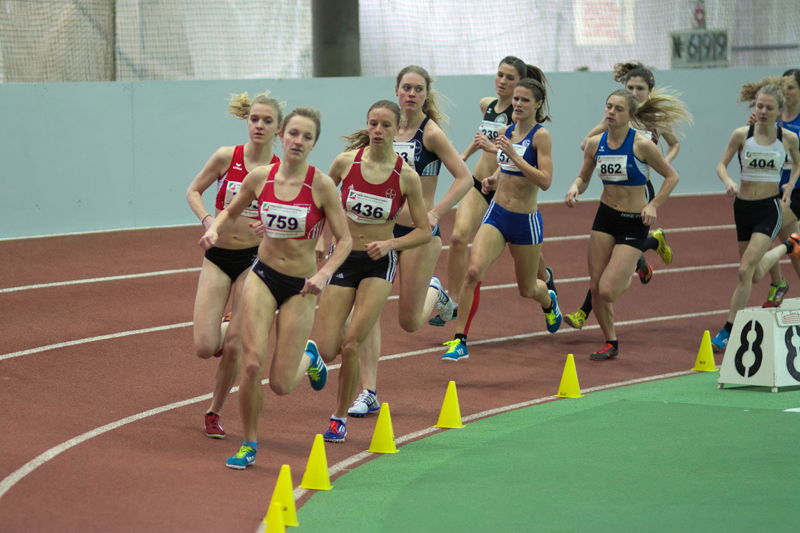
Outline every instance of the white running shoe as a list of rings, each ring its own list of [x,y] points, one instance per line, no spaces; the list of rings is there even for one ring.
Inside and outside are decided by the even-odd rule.
[[[362,417],[368,414],[380,410],[380,403],[377,399],[377,396],[364,389],[358,396],[351,407],[348,410],[348,415],[355,417]]]

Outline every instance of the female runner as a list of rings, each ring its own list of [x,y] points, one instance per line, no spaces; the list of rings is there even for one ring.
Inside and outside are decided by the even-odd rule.
[[[241,335],[243,370],[240,382],[240,406],[245,438],[237,453],[225,461],[228,468],[243,469],[255,462],[257,450],[258,423],[262,405],[261,379],[267,355],[267,334],[274,319],[276,323],[276,341],[269,374],[269,386],[278,395],[288,394],[295,388],[304,374],[308,375],[315,391],[324,387],[327,377],[327,368],[312,342],[308,342],[316,306],[316,298],[350,252],[352,243],[335,184],[328,176],[307,163],[307,159],[320,134],[319,112],[306,108],[297,108],[283,120],[279,133],[283,143],[284,159],[279,163],[258,167],[247,175],[237,195],[228,207],[222,211],[199,242],[207,250],[232,226],[236,218],[255,200],[266,233],[258,248],[258,259],[243,284],[240,309],[232,317],[231,330]],[[315,246],[326,219],[338,245],[326,262],[317,271]]]

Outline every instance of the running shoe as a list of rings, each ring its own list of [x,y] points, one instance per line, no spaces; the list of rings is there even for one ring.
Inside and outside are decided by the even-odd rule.
[[[558,305],[558,300],[556,292],[550,289],[549,294],[552,304],[552,309],[548,312],[545,313],[546,324],[547,332],[554,333],[559,330],[562,320],[562,315]]]
[[[551,268],[549,267],[545,267],[547,272],[548,272],[549,278],[549,279],[546,283],[548,290],[550,290],[556,293],[557,293],[557,291],[555,285],[553,272]]]
[[[593,360],[597,361],[608,360],[616,357],[620,351],[615,347],[608,342],[602,349],[598,351],[591,354],[590,357]]]
[[[664,229],[658,228],[653,232],[652,236],[658,241],[658,245],[656,251],[659,256],[664,264],[671,264],[673,260],[673,253],[671,247],[667,244]]]
[[[638,275],[639,279],[642,284],[649,284],[653,274],[653,270],[642,254],[637,263],[636,274]]]
[[[730,333],[728,330],[723,327],[716,336],[711,339],[712,349],[717,352],[724,352],[726,348],[729,339]]]
[[[316,344],[313,340],[309,340],[306,345],[305,352],[311,359],[311,363],[306,372],[306,374],[309,378],[312,389],[319,391],[323,389],[327,381],[328,369],[317,348]]]
[[[331,418],[329,422],[328,430],[323,434],[323,440],[327,442],[338,443],[343,443],[347,434],[346,427],[346,423],[342,420]]]
[[[578,309],[577,311],[571,314],[565,314],[564,319],[572,328],[577,329],[581,329],[585,324],[587,317],[586,313],[582,309]]]
[[[348,415],[355,417],[362,417],[366,415],[380,410],[380,403],[377,399],[377,396],[365,388],[358,396],[351,407],[348,410]]]
[[[791,245],[791,250],[788,250],[788,254],[796,258],[800,258],[800,235],[796,233],[792,233],[788,238],[785,243],[787,246]]]
[[[788,290],[789,286],[787,281],[784,279],[777,284],[770,284],[770,287],[767,299],[762,305],[762,308],[772,308],[779,307],[782,303],[784,297]]]
[[[442,327],[447,323],[439,314],[433,316],[433,317],[429,319],[428,323],[433,326]],[[455,302],[452,316],[452,320],[456,320],[458,313],[458,306]]]
[[[257,451],[256,447],[250,446],[243,443],[237,453],[233,456],[227,459],[226,466],[233,469],[242,470],[254,463]]]
[[[226,437],[226,433],[219,423],[220,418],[218,414],[211,412],[205,414],[205,435],[208,437],[218,439],[223,439]]]
[[[445,290],[438,277],[434,276],[430,281],[429,286],[437,290],[440,293],[434,306],[438,316],[445,322],[453,320],[455,305],[454,303]]]
[[[444,342],[443,345],[448,346],[448,350],[441,356],[441,360],[456,362],[462,359],[469,359],[467,344],[460,339],[453,339],[453,340]]]

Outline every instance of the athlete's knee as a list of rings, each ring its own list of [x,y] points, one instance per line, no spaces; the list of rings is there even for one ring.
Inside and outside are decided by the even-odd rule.
[[[214,339],[204,336],[195,340],[195,352],[197,356],[202,359],[208,359],[219,353],[222,348],[219,344],[219,339]]]
[[[403,316],[402,313],[399,317],[399,323],[402,329],[407,332],[410,333],[416,332],[422,325],[423,319],[415,317]]]

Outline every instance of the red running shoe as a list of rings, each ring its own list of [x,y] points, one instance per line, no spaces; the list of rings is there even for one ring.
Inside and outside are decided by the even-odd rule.
[[[226,433],[219,423],[220,415],[210,412],[205,415],[205,435],[208,437],[218,439],[223,439],[226,437]]]
[[[598,351],[591,354],[590,357],[592,360],[599,361],[612,359],[618,355],[619,350],[609,343],[607,343],[602,349]]]

